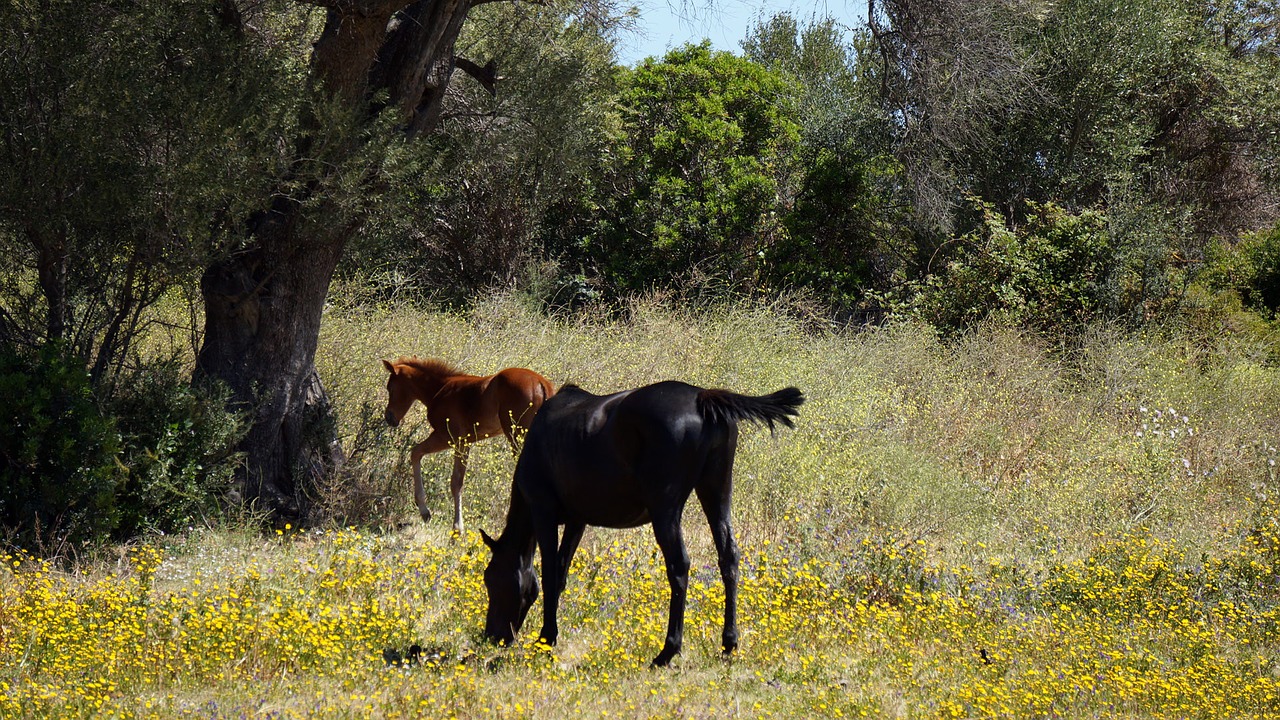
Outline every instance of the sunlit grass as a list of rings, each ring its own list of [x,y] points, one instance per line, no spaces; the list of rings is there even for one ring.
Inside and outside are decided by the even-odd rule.
[[[661,565],[642,531],[598,535],[575,564],[563,610],[564,643],[553,650],[528,644],[502,650],[478,643],[485,597],[480,577],[486,554],[475,533],[449,542],[437,531],[378,536],[348,530],[287,533],[276,539],[243,541],[205,553],[188,545],[171,559],[161,543],[132,547],[121,571],[93,576],[63,575],[30,558],[7,558],[3,586],[6,650],[0,708],[9,717],[228,717],[267,711],[282,717],[412,716],[719,715],[731,712],[754,717],[897,715],[934,717],[1011,716],[1267,717],[1280,710],[1273,667],[1277,628],[1276,558],[1280,545],[1274,520],[1231,553],[1210,561],[1192,560],[1144,533],[1103,540],[1089,556],[1036,570],[991,558],[978,567],[929,563],[929,544],[888,533],[869,535],[842,552],[814,558],[793,542],[746,545],[742,587],[743,646],[730,663],[718,657],[721,590],[715,567],[698,562],[691,578],[687,649],[674,670],[654,672],[646,664],[662,643],[666,591]],[[414,644],[423,648],[416,660],[402,660]]]
[[[918,325],[864,331],[817,327],[783,308],[748,306],[689,314],[638,302],[625,317],[543,317],[502,297],[465,315],[336,306],[328,316],[319,359],[354,467],[330,492],[334,509],[362,507],[377,523],[292,529],[268,537],[237,529],[197,530],[120,549],[116,557],[64,570],[31,557],[9,556],[0,572],[0,715],[7,717],[983,717],[1273,717],[1279,714],[1280,486],[1280,373],[1245,350],[1206,350],[1173,338],[1097,330],[1071,351],[1052,351],[1020,333],[991,327],[948,345]],[[668,671],[647,668],[665,632],[667,590],[662,562],[648,530],[588,530],[562,602],[559,647],[530,646],[541,619],[537,605],[514,649],[482,643],[485,549],[474,532],[451,539],[446,523],[420,524],[410,500],[406,447],[425,435],[420,408],[396,431],[380,425],[384,379],[379,358],[413,353],[444,358],[480,374],[519,364],[602,393],[670,377],[757,394],[796,384],[809,396],[795,431],[744,430],[736,471],[735,524],[742,551],[741,648],[728,663],[719,655],[722,591],[709,534],[694,502],[684,522],[693,562],[685,651]],[[492,441],[475,448],[464,496],[468,528],[501,529],[513,463],[504,443]],[[447,507],[447,457],[426,462],[430,502]]]

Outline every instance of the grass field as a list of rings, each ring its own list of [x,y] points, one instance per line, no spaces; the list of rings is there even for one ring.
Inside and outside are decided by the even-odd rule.
[[[945,344],[927,327],[904,325],[865,331],[829,328],[788,307],[745,306],[688,313],[637,302],[621,316],[547,318],[504,296],[464,314],[335,305],[326,320],[318,362],[340,416],[350,471],[320,498],[340,522],[265,536],[242,529],[200,529],[124,547],[67,571],[27,557],[9,557],[0,580],[0,713],[5,717],[239,718],[244,717],[908,717],[1235,718],[1280,716],[1280,477],[1280,374],[1266,350],[1225,334],[1211,342],[1096,328],[1069,349],[1052,349],[1016,331],[990,327]],[[663,640],[667,591],[661,560],[648,530],[588,530],[562,601],[558,647],[536,647],[537,607],[516,648],[494,648],[480,639],[486,598],[480,575],[489,555],[474,530],[500,530],[514,461],[499,440],[474,449],[464,499],[468,533],[455,539],[448,533],[447,457],[432,456],[425,466],[436,519],[423,526],[411,505],[406,449],[425,434],[420,407],[395,431],[381,425],[385,375],[378,358],[415,354],[445,358],[479,374],[518,364],[601,393],[670,378],[757,394],[796,384],[808,395],[795,431],[744,430],[736,470],[735,523],[742,554],[741,648],[729,662],[719,655],[722,592],[709,533],[694,502],[684,524],[693,562],[684,654],[666,671],[647,667]],[[347,528],[341,519],[372,516],[384,521]]]

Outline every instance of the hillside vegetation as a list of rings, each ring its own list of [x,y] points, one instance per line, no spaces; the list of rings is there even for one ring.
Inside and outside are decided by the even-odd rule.
[[[463,313],[424,312],[407,306],[331,306],[318,359],[331,390],[352,467],[327,500],[338,522],[321,527],[286,527],[267,537],[237,529],[200,528],[148,539],[64,569],[22,554],[9,557],[0,585],[0,712],[9,717],[717,717],[867,716],[872,717],[1267,717],[1278,712],[1276,575],[1280,563],[1276,437],[1280,437],[1280,380],[1261,347],[1225,337],[1213,348],[1173,333],[1093,329],[1071,348],[1051,348],[1027,334],[991,325],[948,343],[924,326],[902,323],[864,332],[827,326],[786,304],[721,307],[694,312],[636,300],[619,315],[546,317],[515,296],[500,296]],[[537,607],[516,648],[500,649],[482,642],[485,550],[474,528],[500,528],[514,461],[498,440],[477,447],[464,493],[468,533],[450,538],[446,522],[419,523],[410,500],[406,448],[425,433],[420,407],[395,431],[381,425],[384,373],[377,358],[411,353],[444,358],[479,373],[519,364],[602,393],[670,377],[757,394],[795,383],[809,397],[795,431],[744,430],[736,471],[735,524],[743,554],[742,647],[728,663],[719,657],[720,585],[708,531],[694,503],[684,524],[693,562],[686,648],[673,670],[654,673],[646,664],[662,641],[667,590],[660,556],[648,530],[588,530],[562,603],[560,646],[536,648]],[[427,463],[431,504],[447,506],[447,460],[435,455]],[[377,512],[382,526],[343,527],[341,516]]]

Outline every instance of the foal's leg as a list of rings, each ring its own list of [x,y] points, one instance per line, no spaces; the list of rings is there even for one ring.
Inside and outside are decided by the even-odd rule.
[[[653,515],[653,526],[655,537],[664,557],[671,594],[670,600],[668,628],[664,646],[660,653],[653,659],[652,665],[656,667],[666,666],[681,649],[689,569],[690,563],[680,527],[683,503],[678,506]]]
[[[521,434],[521,439],[528,429],[529,416],[533,405],[516,409],[506,408],[499,409],[499,420],[503,433],[509,444],[513,455],[518,457],[520,449],[516,435],[517,429]]]
[[[450,488],[454,509],[453,531],[459,534],[463,533],[463,522],[461,512],[461,495],[469,452],[470,446],[460,441],[455,447],[453,469]]]
[[[441,451],[449,447],[450,439],[448,434],[439,430],[433,430],[426,440],[414,446],[411,451],[411,462],[413,469],[414,484],[413,489],[414,500],[424,522],[429,520],[431,516],[430,510],[427,506],[423,480],[421,472],[421,461],[425,455]]]
[[[719,567],[725,590],[724,622],[722,638],[723,649],[726,654],[736,649],[738,644],[737,611],[738,568],[739,554],[733,535],[730,517],[731,484],[727,480],[719,488],[712,484],[699,485],[696,489],[699,500],[710,525],[717,551]]]

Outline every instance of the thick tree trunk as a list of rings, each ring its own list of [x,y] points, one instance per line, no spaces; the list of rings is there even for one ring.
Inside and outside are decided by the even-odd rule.
[[[322,309],[331,278],[347,238],[341,234],[321,239],[296,238],[298,205],[283,203],[274,219],[251,247],[207,269],[201,281],[206,314],[204,343],[197,359],[197,374],[220,379],[230,386],[235,404],[249,413],[251,427],[241,446],[245,456],[242,478],[243,499],[283,519],[304,520],[316,481],[336,468],[343,457],[330,421],[330,407],[314,365]]]
[[[249,240],[243,250],[205,270],[202,280],[206,332],[197,361],[197,377],[217,378],[231,387],[234,404],[250,413],[251,427],[241,446],[246,458],[241,476],[244,499],[271,513],[277,521],[307,518],[317,480],[336,469],[343,457],[334,429],[329,403],[314,364],[322,312],[330,282],[345,247],[360,225],[361,217],[343,217],[325,195],[326,177],[300,178],[294,177],[281,184],[293,194],[281,193],[270,208],[248,222]],[[467,0],[312,0],[328,8],[325,28],[314,46],[311,67],[312,86],[347,112],[353,127],[340,122],[327,129],[317,120],[304,118],[296,152],[298,166],[339,167],[360,150],[358,126],[372,118],[371,89],[387,89],[409,136],[431,129],[453,68],[452,47],[470,6]],[[315,147],[325,147],[323,163],[312,162]]]

